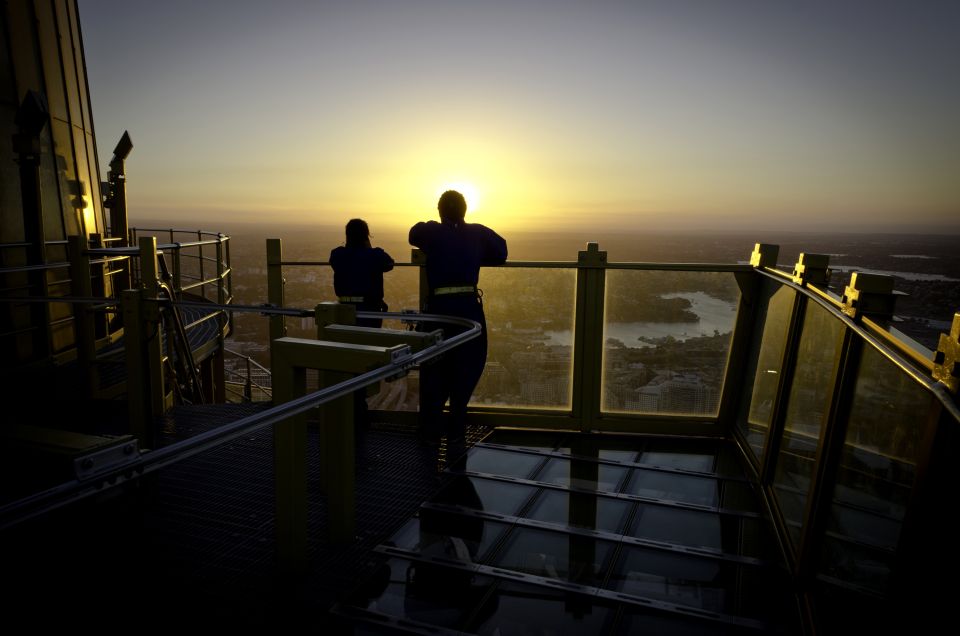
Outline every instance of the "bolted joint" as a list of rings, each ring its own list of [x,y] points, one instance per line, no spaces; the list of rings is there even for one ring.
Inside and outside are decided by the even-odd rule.
[[[893,289],[893,276],[855,272],[851,276],[850,282],[845,289],[841,300],[843,313],[856,320],[865,315],[880,318],[892,318],[895,309],[896,295]]]
[[[604,267],[607,262],[607,252],[599,250],[599,243],[592,242],[588,242],[585,251],[578,251],[578,266],[585,267]]]
[[[822,287],[826,287],[829,281],[831,272],[828,268],[829,262],[829,255],[823,254],[801,253],[797,262],[794,267],[792,274],[794,282],[802,286],[807,284],[811,284]]]
[[[941,334],[937,349],[934,356],[933,378],[944,384],[955,395],[960,389],[960,312],[954,314],[953,322],[949,334]]]
[[[777,264],[777,260],[779,255],[779,245],[756,243],[750,261],[751,266],[758,268],[775,268]]]

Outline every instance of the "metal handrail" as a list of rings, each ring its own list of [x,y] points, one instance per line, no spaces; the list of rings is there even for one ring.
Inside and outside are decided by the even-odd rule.
[[[233,350],[225,346],[224,349],[225,352],[238,357],[245,360],[265,373],[269,374],[272,372],[262,365],[253,358],[252,357]]]
[[[837,309],[831,300],[818,293],[814,293],[805,286],[798,285],[791,280],[787,281],[777,280],[782,284],[787,285],[827,310],[835,318],[843,323],[850,330],[874,348],[913,380],[931,393],[940,402],[944,409],[960,423],[960,407],[956,404],[952,395],[942,383],[918,371],[917,366],[908,362],[906,358],[913,360],[913,355],[904,348],[908,346],[897,338],[884,339],[878,338],[868,329]],[[758,270],[761,274],[776,279],[768,270]]]
[[[745,264],[689,263],[619,262],[607,262],[597,266],[590,265],[591,269],[597,267],[608,269],[670,271],[725,272],[745,272],[754,270],[752,266]],[[576,269],[583,266],[576,261],[508,261],[493,267],[500,268],[566,269]],[[279,266],[330,266],[330,261],[280,261]],[[395,262],[394,267],[420,267],[423,263],[403,262]]]
[[[443,315],[390,312],[357,312],[358,318],[385,317],[408,321],[427,321],[464,327],[465,331],[423,349],[388,362],[377,368],[336,384],[270,408],[262,412],[161,448],[144,452],[129,462],[85,479],[76,478],[0,507],[0,530],[5,528],[119,485],[144,474],[151,473],[260,429],[276,424],[367,386],[403,373],[421,363],[443,354],[451,349],[480,336],[482,330],[480,324],[475,321]],[[311,310],[301,310],[313,314]]]
[[[170,228],[143,228],[131,227],[130,231],[135,235],[140,232],[153,232],[176,233],[181,233],[197,235],[205,235],[221,237],[225,237],[224,233],[211,231],[192,229]]]
[[[7,267],[0,268],[0,274],[5,274],[20,273],[32,271],[38,271],[62,269],[68,269],[72,265],[68,262],[55,262],[36,265],[30,265]]]

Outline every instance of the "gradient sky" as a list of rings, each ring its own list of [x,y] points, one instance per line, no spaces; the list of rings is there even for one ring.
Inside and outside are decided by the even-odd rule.
[[[448,184],[466,184],[471,220],[506,229],[755,229],[960,231],[960,1],[811,0],[595,1],[313,1],[79,0],[79,4],[103,179],[110,152],[124,130],[129,130],[135,147],[127,163],[131,218],[162,218],[215,229],[224,219],[257,219],[339,225],[352,216],[364,216],[376,230],[434,216],[436,197]]]

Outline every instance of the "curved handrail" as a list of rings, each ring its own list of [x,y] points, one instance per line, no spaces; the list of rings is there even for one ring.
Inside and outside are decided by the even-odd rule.
[[[243,418],[224,426],[158,449],[142,452],[130,462],[84,479],[74,479],[0,507],[0,529],[6,528],[41,514],[119,485],[141,475],[156,471],[252,432],[278,423],[374,383],[396,376],[423,362],[443,354],[451,349],[480,336],[482,329],[478,322],[444,315],[390,312],[358,312],[359,317],[385,317],[411,322],[427,321],[464,327],[465,331],[431,345],[417,352],[408,354],[386,363],[377,368],[336,384]]]
[[[759,273],[789,287],[802,294],[825,309],[852,331],[899,368],[916,382],[933,394],[947,412],[960,422],[960,407],[955,403],[952,395],[943,384],[920,372],[915,364],[911,364],[907,359],[913,360],[914,356],[909,351],[900,350],[908,345],[894,338],[881,340],[868,329],[837,309],[832,300],[810,290],[789,280],[783,280],[765,269],[757,269]]]

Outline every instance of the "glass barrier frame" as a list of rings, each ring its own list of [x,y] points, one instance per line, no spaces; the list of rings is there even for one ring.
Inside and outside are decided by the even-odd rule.
[[[860,367],[866,353],[878,354],[930,399],[929,411],[918,414],[919,438],[916,445],[915,469],[892,558],[893,563],[884,599],[897,599],[897,605],[918,601],[917,580],[930,577],[921,564],[937,561],[933,555],[953,541],[942,525],[942,510],[957,480],[949,464],[951,455],[960,445],[957,431],[960,424],[960,410],[946,386],[927,375],[931,363],[916,360],[908,342],[892,348],[888,337],[876,333],[879,323],[867,317],[852,318],[842,312],[838,299],[812,285],[798,284],[784,272],[757,268],[758,277],[796,290],[770,425],[762,456],[757,457],[735,418],[726,420],[749,465],[755,470],[782,543],[782,551],[802,593],[810,596],[814,622],[818,605],[827,605],[821,591],[826,587],[871,597],[872,592],[859,587],[855,582],[833,581],[826,583],[818,574],[825,548],[835,491],[840,474],[848,427],[851,422],[859,379],[866,371]],[[774,488],[775,474],[803,331],[804,318],[809,307],[817,307],[842,325],[842,338],[829,370],[829,388],[798,540],[793,542],[780,500]],[[742,400],[751,400],[749,390],[744,390]],[[931,542],[931,532],[942,538]]]
[[[723,372],[725,378],[744,361],[752,326],[752,307],[750,301],[757,279],[750,265],[683,263],[609,263],[595,244],[588,244],[587,249],[579,252],[577,262],[533,261],[508,261],[499,268],[566,269],[576,271],[573,314],[573,347],[569,407],[565,409],[490,405],[471,405],[469,410],[471,421],[484,425],[571,431],[594,431],[654,434],[724,436],[727,432],[719,425],[735,407],[736,396],[731,383],[723,382],[717,415],[611,412],[602,409],[602,395],[605,285],[607,270],[635,270],[664,272],[729,273],[735,277],[740,292],[729,350]],[[328,266],[327,261],[284,261],[281,239],[267,239],[268,302],[279,307],[285,306],[284,268]],[[396,263],[395,267],[420,267],[420,297],[422,302],[428,292],[423,258],[419,251],[414,249],[409,263]],[[273,316],[271,320],[271,339],[281,337],[287,332],[283,316]],[[416,414],[398,413],[383,413],[387,419],[405,420]]]

